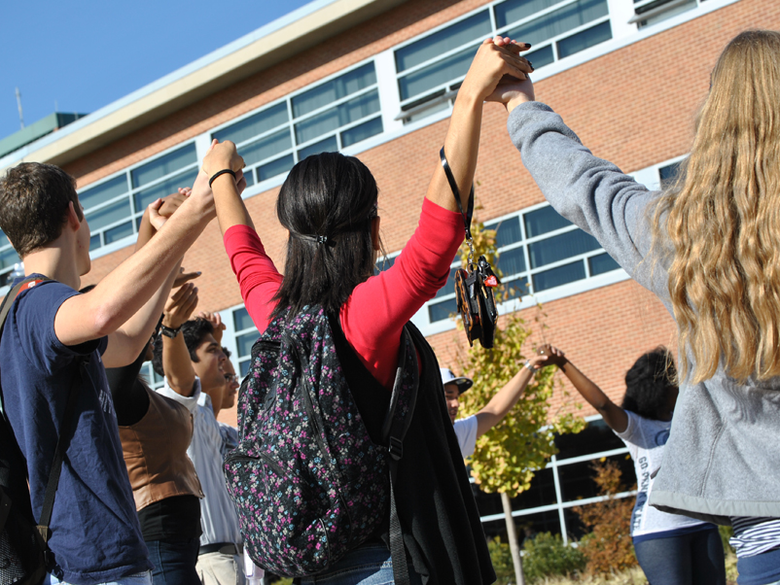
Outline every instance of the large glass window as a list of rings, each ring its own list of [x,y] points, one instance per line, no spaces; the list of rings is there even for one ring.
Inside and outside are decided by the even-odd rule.
[[[560,435],[555,441],[560,453],[551,458],[545,469],[536,472],[529,489],[512,499],[512,514],[519,531],[521,539],[542,532],[559,533],[565,541],[571,538],[578,539],[586,533],[572,507],[586,506],[603,499],[597,492],[597,486],[593,480],[593,463],[607,460],[614,461],[622,471],[622,482],[629,490],[636,482],[634,468],[626,447],[599,417],[591,420],[583,431],[575,435]],[[505,521],[499,495],[475,490],[475,497],[486,534],[490,538],[497,536],[506,537]],[[632,497],[634,492],[625,492],[618,497]]]
[[[79,199],[90,227],[90,251],[95,250],[137,234],[137,229],[146,206],[159,197],[163,197],[184,186],[191,186],[198,172],[197,159],[194,143],[189,143],[159,157],[129,168],[121,173],[79,191]],[[7,286],[16,274],[23,274],[22,263],[5,235],[0,231],[0,287]]]
[[[370,62],[288,98],[211,134],[220,141],[228,139],[235,142],[247,165],[244,172],[250,185],[287,173],[296,162],[310,155],[328,151],[338,151],[383,132],[376,72],[374,63]]]
[[[449,106],[481,41],[488,36],[500,34],[533,44],[533,50],[525,55],[537,69],[612,38],[607,0],[506,0],[494,4],[480,11],[399,48],[394,52],[403,119],[407,123],[417,120]]]
[[[506,300],[544,291],[619,269],[617,263],[606,254],[595,239],[566,220],[547,204],[538,208],[486,223],[486,229],[496,229],[496,240],[499,254],[498,267],[503,273],[502,285]],[[453,262],[448,282],[424,308],[427,317],[420,322],[431,324],[448,319],[456,310],[454,286],[454,273],[460,266],[459,258]]]
[[[91,232],[90,250],[94,250],[137,233],[137,229],[144,211],[148,204],[177,190],[178,188],[192,185],[198,172],[196,151],[194,143],[189,143],[164,155],[129,169],[118,176],[113,177],[94,186],[89,186],[79,192],[79,200],[84,208]]]

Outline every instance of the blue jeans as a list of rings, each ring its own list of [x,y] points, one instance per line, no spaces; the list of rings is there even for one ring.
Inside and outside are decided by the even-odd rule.
[[[634,544],[637,559],[650,585],[726,585],[723,547],[719,532],[713,528],[681,535],[644,540]]]
[[[392,585],[394,581],[392,561],[389,550],[384,545],[371,545],[363,546],[348,553],[326,573],[302,578],[301,585]],[[421,585],[421,580],[409,562],[410,580],[413,585]]]
[[[152,579],[150,570],[144,572],[128,576],[115,581],[98,584],[99,585],[152,585]],[[42,585],[72,585],[67,582],[61,580],[49,573],[44,580]]]
[[[147,541],[146,543],[149,553],[149,559],[154,567],[152,575],[153,585],[201,585],[195,569],[199,550],[199,538],[196,537],[188,540],[174,541]]]

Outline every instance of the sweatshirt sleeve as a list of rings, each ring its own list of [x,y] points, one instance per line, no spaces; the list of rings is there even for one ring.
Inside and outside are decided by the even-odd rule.
[[[536,102],[528,102],[518,106],[509,114],[508,127],[511,140],[521,153],[522,161],[553,208],[564,217],[594,237],[628,274],[644,286],[659,293],[657,286],[663,286],[665,280],[661,274],[653,274],[653,262],[642,262],[651,250],[651,227],[654,205],[658,200],[660,192],[651,192],[613,164],[594,156],[580,141],[576,134],[564,124],[563,120],[546,105]],[[660,279],[651,282],[656,275]]]

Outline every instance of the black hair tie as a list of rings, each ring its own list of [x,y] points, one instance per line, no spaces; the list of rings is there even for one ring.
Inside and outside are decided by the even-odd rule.
[[[233,178],[235,182],[236,178],[236,173],[231,169],[224,169],[215,173],[209,180],[209,187],[211,188],[213,182],[220,176],[224,174],[230,174]]]

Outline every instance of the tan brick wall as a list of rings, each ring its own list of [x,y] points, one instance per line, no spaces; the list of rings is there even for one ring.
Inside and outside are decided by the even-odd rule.
[[[757,26],[780,29],[780,3],[773,0],[744,0],[539,82],[536,97],[552,106],[596,154],[631,172],[685,153],[691,140],[694,115],[708,88],[710,70],[726,42],[741,30]],[[81,184],[88,184],[327,76],[482,5],[483,0],[409,2],[316,48],[217,93],[68,166]],[[660,344],[675,346],[673,322],[657,300],[633,282],[625,282],[548,303],[544,308],[544,337],[536,324],[532,342],[548,341],[563,348],[575,363],[615,399],[622,397],[624,372],[641,353]],[[448,126],[444,120],[363,153],[359,156],[374,171],[379,185],[383,240],[389,253],[400,249],[414,230],[430,173],[438,164],[437,152]],[[499,105],[486,105],[477,180],[477,200],[484,208],[479,215],[484,221],[544,200],[507,137],[504,111]],[[186,257],[186,267],[204,271],[199,283],[202,308],[218,310],[240,303],[239,293],[222,247],[217,224],[211,225]],[[273,208],[277,189],[246,201],[271,256],[281,266],[286,236],[276,221]],[[464,346],[463,333],[449,332],[430,338],[443,363],[451,363]],[[130,252],[130,248],[97,260],[87,281],[97,281]],[[532,325],[536,309],[526,311]],[[561,405],[561,396],[556,397],[553,411]],[[231,421],[233,413],[224,413],[223,418]]]

